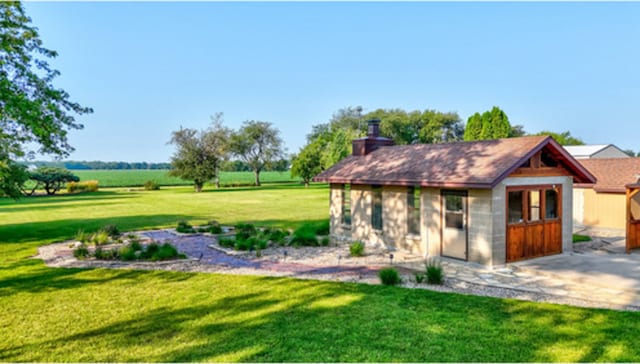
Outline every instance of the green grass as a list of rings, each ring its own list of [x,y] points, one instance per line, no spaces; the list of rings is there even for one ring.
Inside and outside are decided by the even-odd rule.
[[[591,241],[592,239],[590,236],[577,234],[573,234],[573,243],[575,243]]]
[[[74,170],[73,173],[79,177],[81,181],[92,180],[99,180],[99,187],[133,187],[142,186],[147,180],[152,180],[163,186],[193,185],[191,181],[186,181],[176,177],[172,177],[167,174],[169,170]],[[247,185],[254,183],[254,176],[253,172],[221,172],[220,181],[222,185]],[[262,172],[260,176],[261,183],[289,182],[298,181],[298,179],[292,179],[289,171],[284,172]]]
[[[53,269],[31,258],[39,245],[72,237],[81,228],[89,232],[113,222],[122,230],[175,226],[181,218],[196,224],[215,219],[226,225],[244,222],[283,227],[300,226],[307,221],[318,223],[328,217],[328,189],[322,184],[307,189],[297,186],[266,186],[262,188],[208,189],[197,195],[188,187],[167,188],[156,192],[109,190],[84,195],[25,198],[18,202],[0,199],[0,362],[32,361],[79,362],[132,361],[250,361],[254,362],[383,361],[640,361],[640,348],[636,342],[640,329],[638,313],[601,310],[390,287],[279,278],[154,271],[92,269]]]

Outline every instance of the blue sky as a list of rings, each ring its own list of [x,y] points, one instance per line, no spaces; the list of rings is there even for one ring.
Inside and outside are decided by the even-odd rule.
[[[299,3],[169,3],[28,2],[24,5],[46,46],[60,53],[52,63],[62,74],[54,84],[69,92],[73,100],[94,108],[94,114],[79,117],[86,129],[70,133],[70,143],[77,148],[69,159],[167,162],[174,148],[166,144],[172,131],[180,127],[205,128],[215,112],[224,112],[226,125],[235,129],[248,119],[268,121],[280,129],[288,151],[295,152],[303,145],[312,125],[327,121],[339,108],[361,105],[365,112],[379,108],[428,109],[458,112],[463,119],[497,105],[507,112],[512,124],[523,124],[528,132],[568,130],[588,143],[613,143],[624,149],[640,150],[637,115],[640,104],[640,3]]]

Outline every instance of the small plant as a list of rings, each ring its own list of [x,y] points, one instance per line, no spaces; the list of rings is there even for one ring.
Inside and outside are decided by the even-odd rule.
[[[90,254],[88,249],[86,245],[84,244],[82,244],[73,250],[73,256],[78,259],[83,259],[89,256]]]
[[[110,224],[105,226],[100,230],[105,232],[111,237],[116,237],[120,236],[120,233],[116,225],[114,224]]]
[[[378,275],[381,281],[384,285],[396,285],[400,283],[401,283],[400,275],[399,275],[398,271],[394,268],[382,268],[378,273]]]
[[[585,242],[590,241],[592,240],[590,236],[587,235],[573,234],[573,243]]]
[[[360,257],[364,256],[364,251],[365,247],[363,243],[360,241],[354,241],[350,246],[350,255],[353,257]]]
[[[103,245],[109,242],[110,238],[109,234],[105,231],[104,230],[100,230],[92,235],[90,240],[93,244],[97,246],[99,245]]]
[[[310,246],[318,246],[318,241],[317,236],[315,231],[315,227],[309,224],[304,224],[293,232],[293,237],[291,243],[295,245]]]
[[[417,284],[419,284],[423,283],[426,277],[426,275],[422,273],[415,273],[415,279]]]
[[[429,259],[425,264],[426,271],[425,275],[427,280],[427,283],[432,284],[442,284],[444,279],[443,274],[443,269],[441,265],[438,261],[434,259]]]
[[[320,243],[321,245],[327,247],[325,246],[329,246],[330,242],[330,238],[327,236],[326,236],[322,238]]]
[[[80,230],[76,233],[75,238],[75,240],[80,242],[83,243],[89,242],[91,236],[83,231],[84,230]]]
[[[96,248],[94,252],[94,256],[96,259],[105,260],[110,260],[119,259],[118,249],[104,249],[101,247],[96,247]]]
[[[180,221],[179,221],[175,230],[180,233],[195,233],[195,231],[192,225],[191,225],[186,221],[182,220]]]
[[[152,180],[146,180],[148,181],[144,182],[144,189],[148,191],[158,190],[160,189],[160,185],[156,182]]]

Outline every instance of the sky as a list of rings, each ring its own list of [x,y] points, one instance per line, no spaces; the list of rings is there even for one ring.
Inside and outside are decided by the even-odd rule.
[[[69,92],[72,100],[93,108],[95,113],[76,118],[86,127],[69,133],[69,143],[77,149],[67,159],[82,160],[167,162],[175,149],[167,144],[173,131],[183,127],[203,129],[210,125],[210,116],[223,111],[226,126],[237,129],[247,120],[269,121],[280,130],[288,152],[296,153],[304,144],[313,124],[327,122],[338,109],[361,105],[364,113],[380,108],[456,111],[464,121],[473,113],[486,111],[496,104],[506,112],[512,124],[522,124],[528,133],[544,130],[567,131],[590,144],[615,144],[624,149],[640,150],[638,119],[640,104],[640,3],[535,3],[421,2],[231,3],[209,2],[26,2],[25,9],[39,31],[45,47],[60,53],[50,64],[62,73],[53,84]]]

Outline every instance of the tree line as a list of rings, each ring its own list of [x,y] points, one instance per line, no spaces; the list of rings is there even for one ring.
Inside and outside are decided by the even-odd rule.
[[[475,113],[464,122],[456,112],[443,112],[431,109],[407,111],[402,109],[378,109],[362,115],[362,106],[344,108],[337,111],[328,122],[313,125],[306,139],[306,143],[292,159],[292,176],[301,178],[307,185],[314,176],[351,154],[352,140],[366,135],[368,119],[381,119],[380,135],[393,139],[397,145],[424,143],[442,143],[447,142],[485,140],[533,135],[550,135],[562,145],[583,145],[584,141],[571,135],[569,131],[561,132],[542,131],[534,134],[527,133],[521,124],[512,125],[506,113],[497,106],[487,111]]]
[[[70,170],[166,170],[171,169],[171,164],[167,162],[154,163],[150,162],[134,162],[112,161],[76,161],[71,160],[67,161],[32,161],[30,162],[24,161],[20,163],[27,166],[44,167],[49,167],[62,168]],[[252,171],[251,166],[243,161],[235,159],[223,162],[221,170],[227,172],[241,172]],[[265,168],[265,171],[286,171],[289,169],[290,161],[287,157],[276,161],[271,165]]]

